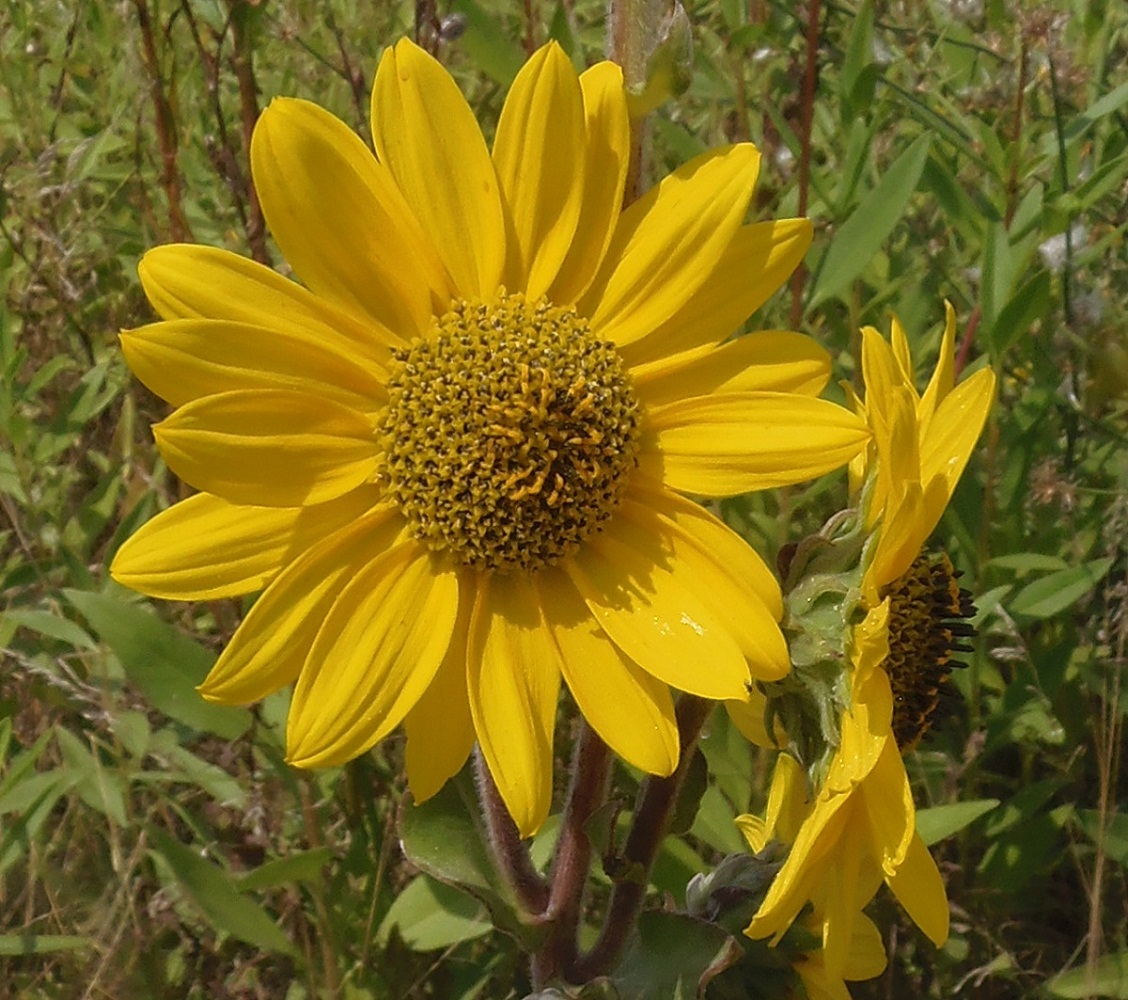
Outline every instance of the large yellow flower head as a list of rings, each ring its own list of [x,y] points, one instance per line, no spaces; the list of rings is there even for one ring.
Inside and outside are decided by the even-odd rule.
[[[144,256],[140,277],[163,322],[122,334],[123,350],[140,379],[176,409],[154,432],[170,469],[201,492],[156,517],[124,545],[111,567],[117,580],[159,598],[210,599],[264,590],[201,688],[209,701],[245,704],[294,683],[287,733],[288,760],[299,766],[334,765],[356,756],[404,724],[408,781],[417,800],[431,795],[462,766],[475,740],[521,833],[536,831],[550,809],[553,726],[562,677],[587,721],[624,759],[651,773],[670,773],[679,751],[670,687],[711,699],[741,699],[752,679],[776,679],[788,670],[779,591],[769,571],[739,537],[682,494],[718,496],[799,481],[842,465],[864,447],[870,432],[857,415],[816,398],[830,370],[825,352],[797,333],[760,333],[719,346],[795,267],[811,238],[807,221],[743,224],[760,157],[751,145],[735,145],[698,157],[623,210],[630,133],[621,72],[606,62],[578,76],[558,45],[544,46],[519,72],[499,118],[492,154],[455,82],[435,60],[406,39],[383,53],[371,98],[374,153],[336,117],[302,100],[276,99],[260,117],[250,150],[254,180],[272,234],[301,285],[229,252],[192,246],[164,246]]]
[[[884,880],[920,928],[939,946],[948,936],[948,909],[942,879],[915,827],[915,809],[902,755],[928,726],[938,687],[950,668],[949,657],[965,627],[958,619],[970,612],[970,599],[956,586],[947,558],[936,564],[920,552],[947,505],[982,430],[994,396],[994,374],[986,368],[955,387],[953,369],[955,322],[950,305],[938,363],[924,395],[917,394],[907,341],[899,323],[894,322],[892,347],[871,327],[863,331],[864,400],[855,400],[855,408],[867,418],[874,436],[868,451],[852,463],[851,472],[871,537],[862,561],[862,620],[848,630],[846,648],[850,665],[849,703],[840,716],[838,744],[786,860],[746,933],[755,938],[782,935],[808,901],[814,901],[823,921],[823,967],[831,977],[844,975],[861,910]]]

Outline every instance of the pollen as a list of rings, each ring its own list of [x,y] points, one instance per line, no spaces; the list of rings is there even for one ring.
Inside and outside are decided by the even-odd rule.
[[[902,753],[914,748],[932,725],[952,669],[963,664],[953,660],[953,654],[971,651],[964,641],[975,634],[969,620],[976,613],[970,593],[959,586],[957,573],[947,555],[919,555],[907,572],[890,586],[889,655],[884,665],[890,680],[893,696],[893,734]]]
[[[468,567],[495,572],[536,571],[571,555],[609,519],[621,501],[636,463],[639,444],[639,404],[614,344],[594,338],[586,321],[573,310],[502,293],[491,303],[456,301],[446,314],[434,320],[430,334],[395,353],[389,383],[389,403],[380,430],[387,457],[383,475],[415,538]]]

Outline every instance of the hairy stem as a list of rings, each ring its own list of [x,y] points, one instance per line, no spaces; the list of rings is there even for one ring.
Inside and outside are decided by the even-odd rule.
[[[668,830],[693,754],[696,742],[713,706],[711,702],[683,694],[677,705],[677,719],[681,752],[677,769],[667,777],[648,777],[641,786],[622,858],[630,879],[615,883],[599,936],[591,951],[580,957],[573,969],[573,981],[584,982],[612,970],[622,955],[641,911],[654,861]]]

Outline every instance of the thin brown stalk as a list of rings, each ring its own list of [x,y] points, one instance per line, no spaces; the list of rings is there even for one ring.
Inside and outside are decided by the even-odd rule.
[[[240,8],[246,8],[246,0],[233,0],[231,8],[231,20],[233,32],[233,44],[232,63],[238,86],[240,101],[240,119],[242,131],[242,146],[245,156],[249,154],[252,134],[260,113],[258,101],[258,90],[254,72],[253,49],[247,34],[245,16],[239,16]],[[270,266],[271,260],[265,238],[265,224],[256,190],[249,170],[241,171],[247,202],[246,235],[252,256],[259,262]]]
[[[181,184],[178,166],[179,143],[175,117],[164,85],[149,6],[147,0],[134,0],[141,37],[143,61],[149,78],[148,84],[155,117],[155,124],[162,165],[161,181],[168,205],[170,236],[176,242],[192,241],[193,236],[182,206]]]
[[[805,216],[808,206],[811,154],[811,139],[815,94],[817,89],[820,9],[820,0],[808,0],[805,67],[803,81],[801,105],[799,174],[798,179],[798,216]],[[804,287],[807,275],[806,267],[801,264],[791,277],[792,299],[790,321],[792,328],[798,328],[802,320]]]

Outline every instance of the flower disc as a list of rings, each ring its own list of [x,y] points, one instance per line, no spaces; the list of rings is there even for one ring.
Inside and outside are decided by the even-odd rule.
[[[416,537],[467,566],[493,571],[535,571],[572,553],[617,509],[638,456],[639,406],[614,344],[596,339],[574,310],[526,301],[522,295],[503,295],[493,304],[458,302],[433,325],[432,335],[395,354],[389,388],[390,401],[382,428],[387,453],[390,490]]]

